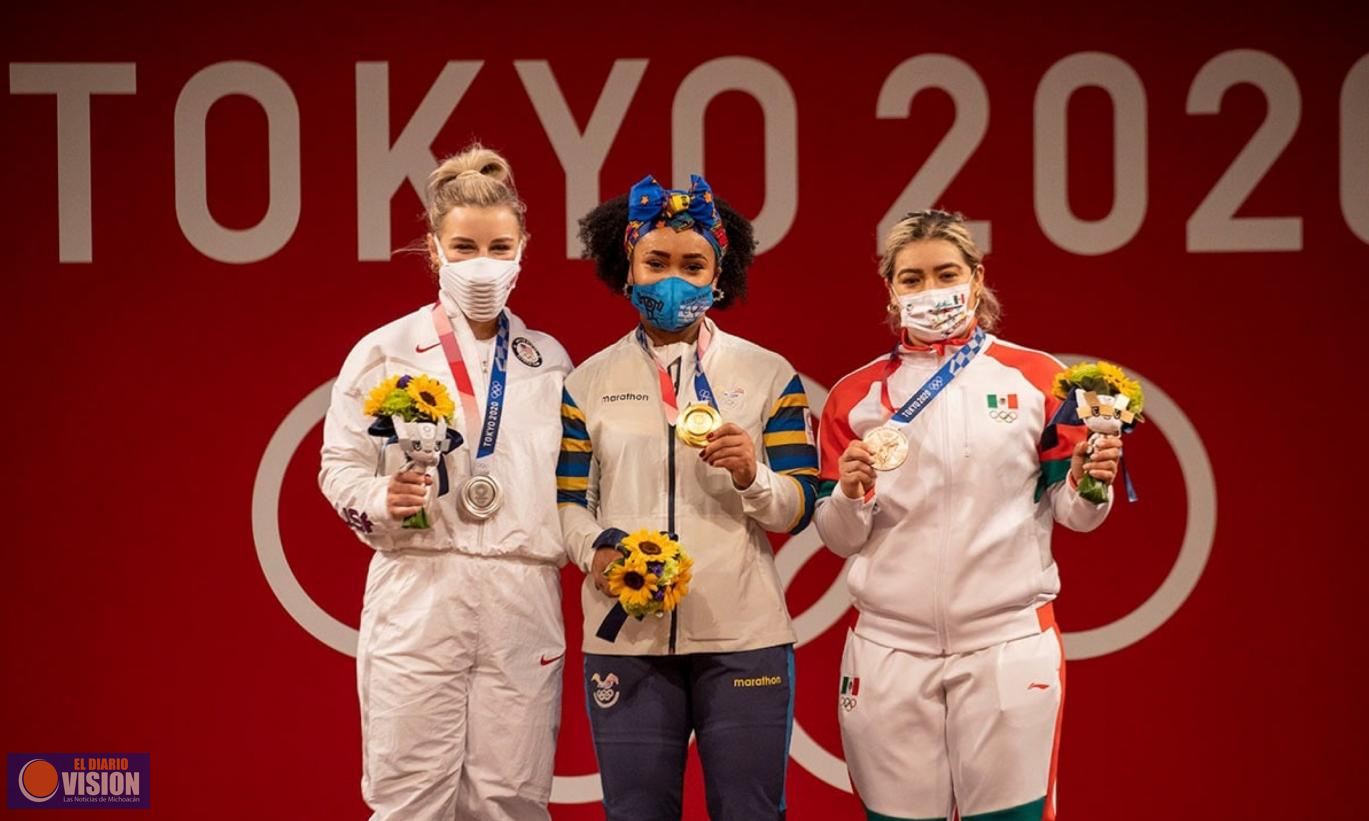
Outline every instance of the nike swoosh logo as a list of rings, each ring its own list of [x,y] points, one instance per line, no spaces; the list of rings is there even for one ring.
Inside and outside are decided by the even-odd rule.
[[[1029,690],[1032,689],[1049,690],[1049,685],[1040,683],[1032,683],[1028,687]]]
[[[540,664],[543,666],[547,666],[564,657],[565,653],[563,653],[549,659],[544,656],[540,657]]]
[[[416,346],[416,352],[421,354],[440,346],[441,344],[440,342],[426,347],[420,346]]]

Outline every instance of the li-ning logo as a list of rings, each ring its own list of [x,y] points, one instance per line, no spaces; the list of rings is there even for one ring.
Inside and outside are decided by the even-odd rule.
[[[613,706],[618,701],[620,694],[618,688],[619,680],[616,675],[611,673],[602,679],[598,673],[591,675],[591,680],[595,686],[593,697],[595,702],[598,707],[606,709]]]
[[[843,676],[841,680],[840,691],[840,703],[843,710],[849,712],[855,708],[859,691],[859,687],[860,681],[858,677],[847,677]]]
[[[987,395],[987,404],[989,417],[996,421],[1007,423],[1015,422],[1018,417],[1018,394],[1008,394],[1006,395]]]
[[[650,400],[650,397],[645,394],[633,393],[627,393],[609,394],[601,396],[601,402],[610,403],[624,401],[638,401],[645,402]]]

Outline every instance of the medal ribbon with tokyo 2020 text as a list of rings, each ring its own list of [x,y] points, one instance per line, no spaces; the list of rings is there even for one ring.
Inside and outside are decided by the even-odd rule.
[[[952,355],[891,417],[889,422],[901,426],[909,423],[926,408],[983,349],[987,336],[981,327],[976,327],[968,342]],[[888,407],[892,407],[888,391],[888,377],[897,368],[899,348],[897,344],[891,353],[885,377],[881,382],[882,401]]]
[[[502,408],[504,404],[510,329],[507,314],[501,311],[499,315],[484,418],[478,417],[473,382],[462,356],[452,324],[441,305],[437,303],[433,309],[433,320],[461,401],[467,426],[481,424],[476,458],[481,459],[494,453],[502,418]]]

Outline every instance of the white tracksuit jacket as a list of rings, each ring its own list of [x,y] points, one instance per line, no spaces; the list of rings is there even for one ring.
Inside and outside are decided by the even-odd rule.
[[[468,423],[428,305],[367,335],[351,351],[335,384],[325,424],[320,485],[324,494],[363,543],[375,548],[367,578],[357,654],[358,690],[362,716],[363,760],[362,794],[378,821],[425,818],[480,818],[489,821],[545,821],[552,782],[565,647],[559,573],[565,557],[556,510],[554,473],[561,435],[559,417],[563,381],[571,362],[554,338],[528,329],[512,312],[504,408],[495,452],[484,461],[505,492],[503,506],[482,524],[460,519],[456,508],[457,490],[469,473],[479,421]],[[428,375],[444,383],[456,404],[457,428],[467,440],[445,458],[450,481],[448,493],[438,496],[438,481],[429,488],[431,529],[403,529],[386,510],[387,483],[405,462],[398,448],[368,434],[362,403],[371,389],[391,374]],[[443,296],[442,300],[469,371],[482,417],[489,383],[480,366],[493,346],[477,341],[460,311]]]
[[[707,318],[712,334],[702,362],[723,419],[740,425],[757,443],[757,477],[750,487],[737,491],[728,472],[701,462],[697,450],[678,441],[666,419],[656,363],[632,332],[581,364],[567,379],[562,415],[562,452],[557,474],[561,519],[570,558],[588,573],[595,549],[617,540],[602,541],[607,529],[674,531],[694,561],[691,591],[670,618],[628,619],[614,643],[604,641],[594,634],[614,603],[586,578],[581,591],[585,625],[583,650],[588,653],[626,655],[743,651],[791,643],[795,638],[766,532],[800,531],[810,522],[816,491],[817,458],[806,395],[794,368],[779,355],[719,329]],[[680,408],[694,401],[695,346],[683,346],[675,381]]]
[[[1054,523],[1084,532],[1101,525],[1112,504],[1095,505],[1081,498],[1067,480],[1071,451],[1087,434],[1081,426],[1058,426],[1056,442],[1041,442],[1046,425],[1060,403],[1050,391],[1054,376],[1065,368],[1053,357],[989,336],[985,348],[905,430],[911,447],[906,462],[894,471],[877,473],[875,492],[867,499],[848,499],[838,486],[838,461],[848,444],[886,421],[944,362],[951,349],[899,347],[898,366],[888,377],[889,407],[882,398],[881,385],[891,359],[886,355],[845,376],[831,389],[819,427],[823,483],[814,521],[826,545],[841,556],[855,556],[848,574],[849,591],[860,614],[855,633],[883,646],[929,655],[965,653],[1041,632],[1037,609],[1055,599],[1061,585],[1049,544]]]
[[[451,490],[430,509],[431,530],[404,529],[387,514],[386,495],[389,479],[405,462],[398,448],[366,433],[372,420],[361,412],[368,392],[391,374],[426,374],[445,384],[456,406],[458,428],[464,439],[475,435],[480,421],[467,425],[445,354],[435,333],[430,304],[365,336],[350,352],[335,383],[325,424],[320,485],[325,496],[362,541],[380,551],[403,549],[448,550],[479,556],[507,555],[557,565],[565,562],[556,510],[554,472],[560,441],[559,413],[564,376],[572,369],[569,358],[559,343],[547,334],[530,330],[510,311],[510,346],[503,417],[495,453],[482,460],[505,490],[503,508],[483,524],[466,523],[457,517],[455,490],[471,472],[467,454],[474,458],[474,442],[467,441],[445,458]],[[472,377],[479,413],[484,414],[488,381],[480,372],[480,349],[462,314],[442,297]]]

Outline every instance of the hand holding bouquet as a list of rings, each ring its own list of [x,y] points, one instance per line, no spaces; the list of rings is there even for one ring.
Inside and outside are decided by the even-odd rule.
[[[445,387],[438,381],[426,375],[411,376],[406,374],[389,377],[371,391],[363,407],[363,413],[375,419],[368,431],[371,435],[385,438],[388,444],[398,444],[405,457],[404,472],[414,471],[426,475],[436,467],[440,496],[447,492],[447,476],[442,456],[461,444],[461,437],[451,426],[455,405]],[[403,528],[422,529],[430,527],[431,523],[426,508],[404,519]]]
[[[651,613],[659,617],[674,610],[688,592],[692,574],[692,560],[678,543],[663,534],[644,529],[622,538],[619,549],[624,555],[607,567],[606,574],[609,594],[616,596],[626,613],[640,620]]]
[[[1070,367],[1055,377],[1054,395],[1065,401],[1067,406],[1072,404],[1079,420],[1090,432],[1088,454],[1092,456],[1097,447],[1098,440],[1105,436],[1116,436],[1130,432],[1142,419],[1144,400],[1142,389],[1138,382],[1127,377],[1119,367],[1109,362],[1101,361],[1094,363],[1080,363]],[[1107,500],[1107,485],[1085,472],[1078,485],[1079,495],[1097,505]]]

